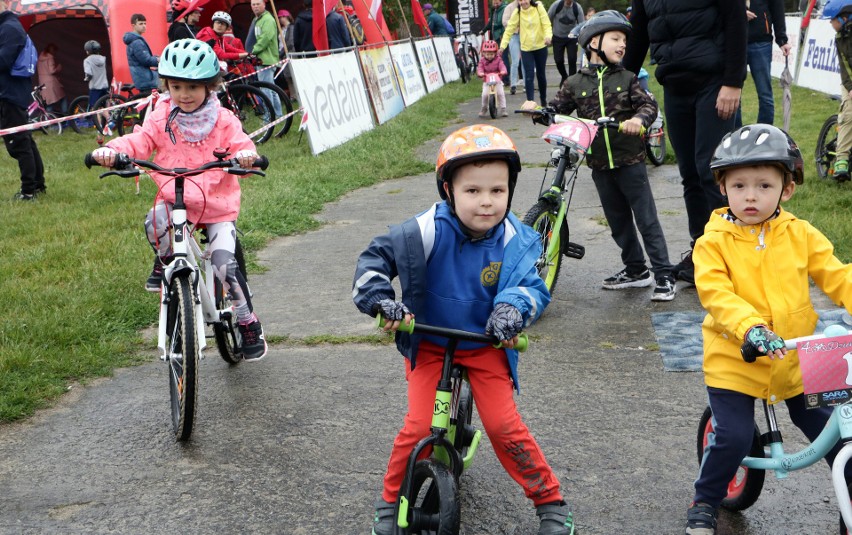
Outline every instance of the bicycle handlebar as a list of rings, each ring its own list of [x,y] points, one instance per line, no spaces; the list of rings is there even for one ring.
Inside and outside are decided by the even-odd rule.
[[[261,176],[265,176],[264,172],[253,169],[246,169],[241,167],[235,158],[227,159],[223,156],[215,161],[208,162],[195,169],[188,169],[178,168],[170,169],[164,168],[150,161],[133,158],[125,154],[120,153],[115,156],[114,170],[100,175],[101,178],[113,175],[124,177],[133,177],[140,174],[138,167],[145,168],[171,176],[195,176],[208,169],[220,168],[231,174],[240,175],[254,174]],[[269,162],[265,156],[261,156],[253,162],[253,167],[264,170],[268,168]],[[94,158],[91,153],[87,153],[84,159],[85,167],[90,168],[94,165],[100,165]]]
[[[786,350],[796,350],[799,342],[822,339],[830,337],[834,337],[848,335],[852,334],[852,330],[846,328],[840,325],[831,325],[824,330],[822,334],[817,334],[784,340]],[[756,358],[767,356],[755,348],[748,350],[742,349],[741,354],[744,360],[749,363],[755,362]]]
[[[495,336],[424,324],[417,324],[413,317],[408,325],[401,321],[398,330],[412,334],[416,332],[418,333],[439,336],[444,338],[468,341],[489,344],[496,348],[503,348],[501,342]],[[526,351],[529,345],[528,335],[525,333],[518,334],[518,341],[514,349],[520,352]],[[378,313],[376,323],[379,328],[384,327],[385,317]]]

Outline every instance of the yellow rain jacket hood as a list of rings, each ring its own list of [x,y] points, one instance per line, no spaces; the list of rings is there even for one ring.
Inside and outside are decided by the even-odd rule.
[[[788,352],[784,359],[759,358],[753,363],[746,363],[739,353],[745,334],[752,326],[764,324],[784,339],[813,335],[818,316],[809,297],[809,277],[836,303],[849,311],[852,304],[852,266],[841,263],[834,255],[834,248],[827,238],[809,223],[796,217],[782,209],[778,217],[761,225],[740,226],[723,217],[728,209],[722,208],[714,211],[694,249],[695,281],[701,303],[708,313],[702,325],[705,382],[708,386],[735,391],[776,403],[802,393],[803,389],[798,357],[795,351]]]

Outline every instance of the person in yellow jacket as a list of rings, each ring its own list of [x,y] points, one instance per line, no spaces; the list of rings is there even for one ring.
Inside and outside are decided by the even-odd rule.
[[[715,534],[716,512],[741,461],[748,454],[753,440],[755,398],[766,399],[771,405],[785,400],[792,421],[812,441],[819,435],[832,412],[827,408],[806,410],[797,352],[787,352],[783,339],[813,334],[818,317],[810,298],[809,277],[835,302],[852,312],[852,267],[835,258],[833,244],[816,228],[781,208],[781,202],[791,199],[796,185],[803,182],[803,158],[795,142],[783,131],[771,125],[757,124],[743,127],[726,135],[716,149],[710,165],[723,195],[727,195],[729,207],[715,210],[694,248],[695,280],[700,301],[708,313],[702,325],[705,381],[715,430],[706,447],[695,486],[694,500],[687,514],[686,535],[710,535]],[[748,364],[742,356],[747,354],[769,356]],[[839,448],[839,443],[826,457],[830,466]]]
[[[547,83],[545,70],[548,53],[548,47],[551,43],[552,37],[552,26],[546,10],[539,0],[519,0],[519,8],[514,11],[508,21],[500,45],[498,56],[508,47],[512,36],[515,32],[519,30],[521,53],[521,59],[526,97],[527,101],[534,101],[535,91],[533,77],[537,78],[541,105],[546,107],[547,103],[546,93]]]

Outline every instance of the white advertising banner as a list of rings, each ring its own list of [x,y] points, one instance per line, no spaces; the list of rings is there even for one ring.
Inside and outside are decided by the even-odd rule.
[[[398,84],[401,90],[405,105],[410,106],[425,95],[426,91],[420,71],[416,55],[410,41],[390,45],[391,54],[396,68],[396,72],[398,79]]]
[[[312,151],[315,155],[341,144],[374,127],[370,105],[358,61],[354,51],[318,57],[292,60],[293,75],[298,91],[299,101],[307,113],[306,125]]]
[[[361,59],[364,70],[364,74],[368,91],[372,100],[378,124],[383,124],[404,110],[405,104],[397,84],[397,78],[395,74],[390,52],[386,46],[360,50]]]
[[[801,17],[795,17],[785,16],[786,33],[788,37],[788,42],[791,46],[789,57],[789,68],[792,75],[796,76],[796,70],[797,60],[799,56],[799,40],[801,21]],[[771,75],[777,78],[781,76],[785,66],[785,57],[773,39],[772,44],[772,52]]]
[[[801,64],[797,80],[797,85],[833,95],[839,94],[841,81],[840,79],[838,58],[834,40],[836,32],[832,28],[829,20],[817,19],[811,19],[801,53]]]
[[[433,39],[438,55],[438,59],[444,79],[445,83],[458,80],[461,76],[456,62],[451,39],[449,36],[440,36]]]
[[[433,92],[443,85],[443,80],[433,44],[431,39],[415,40],[415,47],[426,87],[429,93]]]

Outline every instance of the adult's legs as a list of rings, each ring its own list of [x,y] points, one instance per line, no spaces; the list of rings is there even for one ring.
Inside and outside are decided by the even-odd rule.
[[[509,44],[509,48],[511,60],[511,63],[509,67],[510,77],[510,84],[512,87],[516,87],[520,78],[519,73],[522,67],[521,65],[520,52],[520,45],[519,34],[515,33],[511,38]]]
[[[534,94],[535,90],[534,85],[534,75],[536,62],[535,59],[534,52],[521,51],[521,61],[524,73],[524,87],[527,101],[534,100]]]
[[[509,85],[511,80],[510,75],[513,70],[510,59],[510,51],[511,43],[503,52],[501,56],[502,60],[508,71],[506,75],[502,77],[502,83],[505,85]],[[515,83],[511,85],[516,85],[516,81]]]
[[[38,149],[30,131],[7,135],[2,138],[9,154],[13,159],[17,160],[21,177],[21,194],[30,195],[45,191],[44,166]],[[0,129],[9,128],[22,125],[27,123],[27,114],[25,109],[5,100],[0,100]]]
[[[554,36],[552,40],[554,59],[557,70],[561,77],[560,88],[569,75],[565,67],[565,54],[569,41],[568,39]],[[569,69],[571,66],[570,61],[570,51],[569,54]],[[576,51],[575,49],[575,54],[574,63],[576,64]],[[576,70],[576,66],[574,64],[574,70]]]
[[[772,41],[766,42],[754,43],[748,45],[747,52],[748,64],[757,92],[759,103],[759,109],[757,119],[757,123],[773,124],[775,111],[771,72],[772,45]]]
[[[719,118],[715,108],[716,99],[721,85],[717,83],[700,88],[696,93],[687,94],[677,93],[664,87],[664,97],[665,113],[669,140],[676,155],[684,192],[684,198],[688,219],[688,230],[693,241],[702,235],[705,226],[713,209],[724,206],[725,200],[714,180],[709,164],[716,147],[726,133],[733,129],[734,116],[726,120]]]
[[[282,112],[281,103],[277,93],[268,89],[262,89],[262,90],[272,102],[276,117],[282,117]],[[273,69],[268,69],[257,73],[258,80],[274,84],[274,74]]]
[[[533,51],[533,53],[535,64],[535,72],[537,79],[540,96],[540,101],[542,106],[547,106],[547,90],[546,69],[546,65],[548,54],[548,48],[546,47]]]
[[[841,84],[840,88],[841,100],[841,104],[838,116],[838,126],[837,151],[836,160],[841,160],[848,161],[852,147],[852,97],[851,99],[849,93]]]
[[[571,76],[577,72],[577,63],[578,39],[569,39],[567,43],[566,48],[568,60],[568,75]]]

